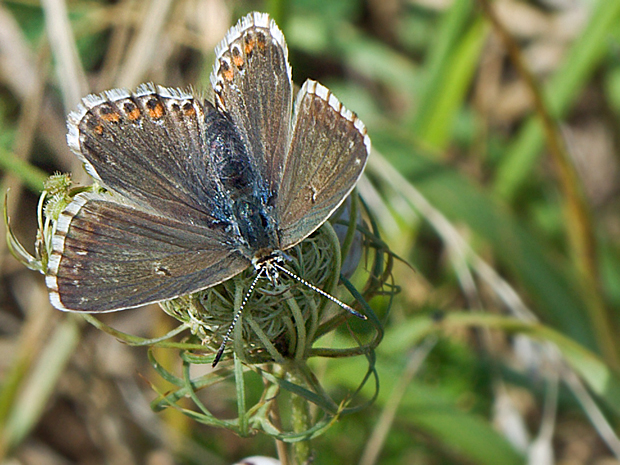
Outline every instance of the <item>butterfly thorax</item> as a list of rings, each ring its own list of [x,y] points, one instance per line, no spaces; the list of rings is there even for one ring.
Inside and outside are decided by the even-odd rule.
[[[278,247],[278,240],[275,225],[275,221],[270,211],[270,207],[264,206],[258,197],[249,196],[242,198],[236,200],[233,205],[234,213],[241,236],[246,242],[248,249],[244,254],[249,258],[261,257],[270,255],[273,250]]]

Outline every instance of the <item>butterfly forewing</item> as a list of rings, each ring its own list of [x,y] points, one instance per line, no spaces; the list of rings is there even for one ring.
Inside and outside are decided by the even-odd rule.
[[[290,142],[289,154],[283,169],[283,176],[276,205],[276,215],[279,227],[281,246],[284,250],[301,241],[319,227],[338,207],[353,189],[364,169],[370,149],[370,142],[363,124],[354,114],[345,108],[325,87],[314,81],[308,80],[299,92],[295,105],[294,127]]]
[[[134,207],[117,203],[107,194],[79,194],[58,219],[46,280],[52,302],[56,307],[65,310],[93,312],[117,310],[169,299],[212,286],[233,276],[249,266],[250,262],[232,249],[224,232],[182,222],[148,213]]]
[[[215,111],[210,105],[203,105],[190,95],[177,90],[144,85],[133,94],[123,90],[115,90],[85,98],[80,108],[69,116],[69,144],[73,150],[85,163],[87,171],[104,185],[146,209],[153,210],[167,216],[201,222],[214,221],[213,212],[217,210],[218,187],[213,176],[209,176],[210,162],[205,140],[208,129],[205,125],[205,115]]]
[[[271,191],[275,191],[279,184],[289,131],[292,102],[292,84],[287,47],[282,33],[273,21],[266,14],[252,13],[241,20],[229,32],[216,50],[216,60],[211,78],[217,106],[228,115],[239,129],[248,147],[254,163]]]

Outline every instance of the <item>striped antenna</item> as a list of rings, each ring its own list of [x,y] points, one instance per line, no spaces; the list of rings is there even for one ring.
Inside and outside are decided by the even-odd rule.
[[[326,292],[309,282],[287,269],[275,261],[272,265],[273,266],[312,290],[327,298],[331,301],[338,305],[352,314],[361,319],[366,320],[367,318],[366,316],[360,313],[348,305],[339,300],[330,294]]]
[[[260,277],[262,272],[266,268],[261,268],[260,272],[256,276],[252,282],[239,308],[235,314],[231,323],[225,335],[212,364],[212,367],[215,367],[218,363],[222,356],[228,341],[237,322],[241,315],[243,310],[247,303]]]

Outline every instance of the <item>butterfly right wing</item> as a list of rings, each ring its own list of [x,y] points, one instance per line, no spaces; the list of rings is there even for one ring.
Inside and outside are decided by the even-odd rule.
[[[52,304],[62,311],[102,312],[125,309],[170,299],[210,287],[226,280],[248,267],[251,262],[237,251],[227,232],[159,216],[116,201],[108,194],[78,194],[60,216],[57,222],[47,269],[46,280]]]
[[[351,192],[364,170],[370,150],[370,141],[365,126],[355,114],[345,108],[328,89],[315,81],[307,80],[299,91],[295,104],[294,127],[290,142],[290,148],[283,170],[283,175],[276,205],[280,242],[283,251],[301,241],[314,231],[329,218]]]
[[[267,14],[254,12],[240,19],[236,25],[230,29],[223,40],[216,48],[216,57],[211,79],[217,107],[228,115],[237,128],[262,179],[272,193],[276,191],[280,183],[282,170],[286,156],[292,108],[292,95],[293,88],[290,67],[288,61],[288,50],[283,34],[273,20]]]

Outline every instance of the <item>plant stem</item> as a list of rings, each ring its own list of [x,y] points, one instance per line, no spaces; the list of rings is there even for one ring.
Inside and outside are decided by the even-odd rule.
[[[300,432],[307,431],[311,427],[310,416],[310,409],[307,400],[300,396],[293,395],[291,401],[292,427],[295,432]],[[295,464],[301,464],[310,463],[312,456],[313,457],[310,440],[294,442],[292,446],[293,450],[293,458]],[[298,385],[303,383],[303,379],[295,372],[288,372],[287,377],[290,381]]]

